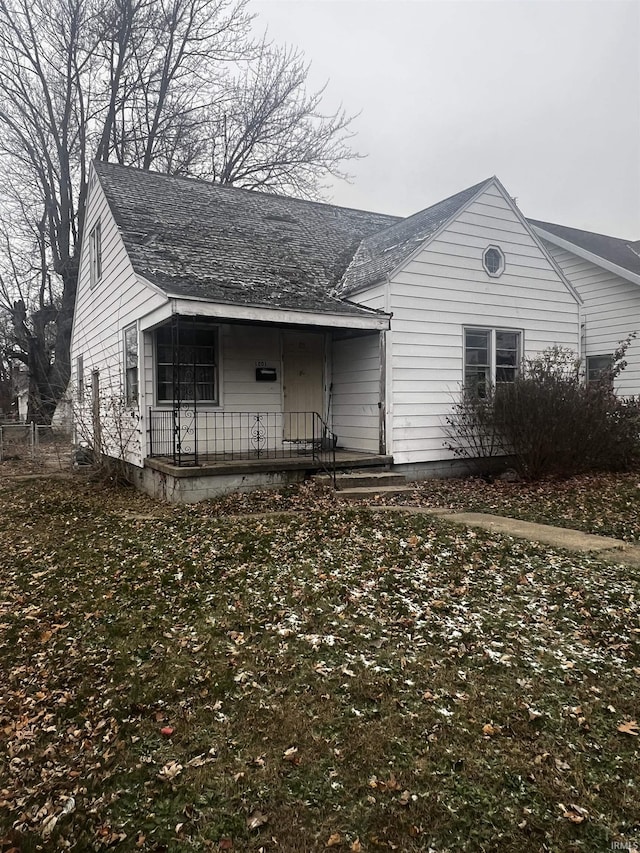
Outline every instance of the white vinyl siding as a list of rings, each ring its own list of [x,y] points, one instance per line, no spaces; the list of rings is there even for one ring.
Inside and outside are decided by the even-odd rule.
[[[106,450],[117,457],[123,454],[132,463],[141,466],[146,452],[146,407],[151,404],[142,390],[139,413],[126,408],[124,347],[123,342],[124,330],[134,324],[138,318],[166,302],[166,298],[137,277],[132,267],[116,224],[111,214],[99,181],[93,181],[90,188],[80,256],[79,278],[72,334],[72,364],[76,367],[72,379],[77,389],[77,358],[82,353],[85,376],[89,376],[95,371],[99,371],[101,397],[105,422],[102,432],[102,440]],[[90,233],[100,221],[101,266],[101,280],[97,286],[91,287]],[[86,431],[91,420],[91,413],[78,409],[76,420],[76,432]],[[123,422],[119,425],[108,423],[117,410]],[[109,414],[108,399],[115,401]],[[119,439],[117,435],[119,431],[126,435],[126,439]]]
[[[581,258],[569,251],[545,242],[547,248],[583,300],[584,346],[583,358],[613,353],[621,341],[634,331],[640,332],[640,286]],[[640,342],[637,338],[630,346],[626,356],[627,366],[616,380],[615,388],[618,393],[625,395],[640,395]]]
[[[386,284],[379,283],[368,289],[348,298],[353,301],[365,307],[379,311],[386,311]]]
[[[282,412],[282,343],[280,330],[272,327],[222,326],[221,331],[222,338],[223,366],[221,373],[221,405],[225,411],[248,412]],[[258,364],[265,367],[276,368],[277,379],[273,382],[256,382],[256,368]]]
[[[340,447],[378,453],[380,444],[380,355],[379,334],[333,341],[332,427]]]
[[[576,299],[495,183],[491,185],[394,275],[389,285],[388,308],[393,316],[387,347],[388,381],[387,416],[387,444],[396,464],[440,461],[452,457],[445,447],[445,420],[461,391],[464,378],[464,328],[473,327],[520,331],[526,358],[556,344],[577,350],[579,343],[579,307]],[[498,279],[487,274],[482,263],[483,252],[490,245],[499,247],[505,258],[505,270]]]

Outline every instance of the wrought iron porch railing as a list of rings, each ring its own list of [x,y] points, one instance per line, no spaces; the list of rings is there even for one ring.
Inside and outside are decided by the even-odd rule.
[[[176,466],[195,466],[207,462],[260,459],[277,459],[307,456],[330,472],[335,470],[335,450],[336,438],[318,412],[204,412],[182,407],[168,410],[149,409],[149,442],[150,456],[170,458]]]

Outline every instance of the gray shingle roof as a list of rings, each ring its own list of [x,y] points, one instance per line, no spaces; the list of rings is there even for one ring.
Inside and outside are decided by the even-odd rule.
[[[581,248],[588,252],[612,263],[635,274],[640,275],[640,241],[630,241],[593,232],[577,229],[533,219],[528,219],[529,224],[541,229]]]
[[[486,185],[493,179],[489,178],[392,225],[384,230],[364,238],[336,290],[339,295],[345,296],[377,281],[383,280],[424,242],[452,217]]]
[[[94,165],[136,272],[171,295],[203,298],[213,302],[337,314],[372,314],[369,310],[352,304],[332,294],[363,238],[400,220],[396,217],[216,185],[203,181],[169,176],[96,161]]]

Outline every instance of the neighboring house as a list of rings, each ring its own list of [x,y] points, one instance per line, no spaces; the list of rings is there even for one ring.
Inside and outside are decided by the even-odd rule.
[[[29,379],[27,370],[19,363],[10,363],[4,371],[0,368],[0,421],[15,421],[26,422],[28,403]]]
[[[16,394],[17,400],[18,420],[23,423],[26,423],[28,415],[29,393],[29,379],[28,374],[25,372],[19,372],[18,379],[16,383]]]
[[[596,378],[599,372],[611,363],[611,357],[620,342],[634,332],[640,333],[640,241],[631,241],[536,220],[529,219],[529,223],[583,300],[582,354],[584,358],[587,378]],[[616,392],[625,395],[640,395],[640,341],[634,339],[626,354],[627,366],[616,381]]]
[[[72,361],[77,433],[112,457],[125,457],[140,487],[170,500],[195,500],[230,490],[286,481],[334,461],[345,467],[376,463],[388,464],[414,478],[452,471],[456,463],[445,447],[444,421],[463,384],[480,388],[490,382],[513,380],[521,360],[555,344],[578,350],[580,342],[580,298],[497,179],[492,177],[412,216],[400,218],[96,163],[91,174],[72,341]]]

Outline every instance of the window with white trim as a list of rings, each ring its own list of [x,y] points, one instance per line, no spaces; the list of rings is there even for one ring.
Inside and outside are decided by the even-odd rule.
[[[99,219],[91,231],[89,236],[90,284],[91,287],[98,283],[102,275],[101,233],[101,224]]]
[[[191,325],[186,323],[179,328],[179,344],[172,335],[172,329],[170,325],[159,328],[156,333],[157,403],[172,402],[176,399],[213,404],[218,404],[217,348],[218,350],[218,329],[210,325]]]
[[[490,388],[497,384],[513,382],[517,377],[522,357],[522,332],[514,330],[483,328],[464,328],[464,384],[465,392],[480,397],[486,397]]]
[[[138,343],[137,328],[135,324],[124,330],[124,337],[125,397],[127,405],[138,405],[138,400],[139,383],[138,376]]]

